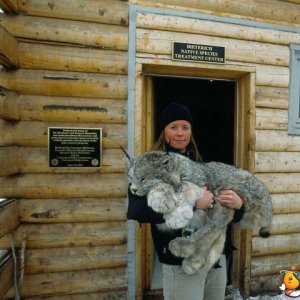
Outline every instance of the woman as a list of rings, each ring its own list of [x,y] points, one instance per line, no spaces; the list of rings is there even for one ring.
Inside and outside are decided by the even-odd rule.
[[[188,234],[187,231],[181,229],[170,232],[159,231],[155,225],[164,222],[162,214],[156,213],[148,206],[146,197],[143,198],[133,195],[129,192],[129,201],[127,217],[142,223],[150,223],[152,236],[155,248],[159,259],[162,264],[163,276],[163,291],[165,300],[223,300],[225,296],[225,291],[227,279],[226,262],[225,255],[222,255],[219,262],[211,269],[201,269],[196,273],[192,275],[185,274],[181,269],[182,258],[176,257],[169,251],[168,246],[169,242],[177,237]],[[192,134],[192,117],[187,107],[177,103],[172,103],[163,110],[161,117],[161,125],[162,131],[155,146],[155,150],[162,150],[179,153],[192,159],[200,161],[201,157]],[[241,198],[232,190],[222,190],[220,193],[220,201],[223,206],[237,210],[236,220],[241,218],[243,202]],[[195,209],[210,209],[214,202],[212,194],[206,187],[203,196],[196,201]]]

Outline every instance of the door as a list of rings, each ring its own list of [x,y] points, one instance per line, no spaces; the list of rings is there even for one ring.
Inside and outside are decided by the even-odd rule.
[[[225,72],[220,70],[220,77],[218,78],[216,70],[213,70],[213,78],[208,70],[199,69],[199,73],[193,68],[191,75],[187,74],[190,70],[182,69],[182,76],[177,75],[181,72],[177,66],[173,75],[172,68],[161,68],[152,65],[150,66],[140,66],[139,70],[143,70],[137,78],[138,93],[136,95],[136,107],[139,107],[140,115],[136,114],[137,118],[143,120],[140,134],[144,152],[151,149],[154,142],[159,134],[158,129],[159,115],[162,109],[169,103],[173,101],[182,103],[189,107],[193,115],[195,138],[204,161],[220,161],[239,166],[252,171],[253,164],[254,134],[255,73],[240,70],[240,65],[236,70]],[[247,271],[251,260],[251,232],[232,228],[231,232],[233,243],[239,250],[235,251],[233,269],[229,260],[229,267],[230,277],[239,288],[242,294],[247,294],[247,282],[250,275]],[[140,271],[142,280],[141,286],[145,290],[161,288],[161,278],[159,265],[156,258],[151,239],[150,228],[146,227],[142,233],[142,244],[138,246],[140,256],[138,260],[143,262],[143,267]]]
[[[153,77],[153,98],[156,121],[153,125],[155,134],[155,141],[160,134],[159,123],[159,116],[162,110],[171,102],[177,102],[186,105],[191,111],[193,118],[193,134],[204,162],[217,161],[229,164],[234,164],[235,135],[236,97],[236,82],[231,80],[219,80],[200,78],[158,77]],[[150,286],[153,289],[162,288],[161,269],[155,251],[153,257],[153,264],[150,270],[152,270]],[[231,281],[231,267],[232,257],[228,255],[228,277]],[[231,230],[227,233],[230,237]],[[229,254],[230,249],[225,249]]]

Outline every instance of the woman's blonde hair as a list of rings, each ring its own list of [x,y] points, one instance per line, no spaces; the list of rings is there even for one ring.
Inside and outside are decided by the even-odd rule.
[[[193,156],[196,161],[202,161],[202,158],[200,154],[196,143],[192,134],[191,137],[190,142],[188,146],[188,150]],[[159,137],[154,145],[154,150],[168,151],[166,142],[164,130],[163,129]]]

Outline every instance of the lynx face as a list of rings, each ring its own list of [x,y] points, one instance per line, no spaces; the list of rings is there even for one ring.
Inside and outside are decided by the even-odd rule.
[[[128,181],[131,192],[136,195],[141,196],[146,195],[149,190],[154,186],[160,182],[162,182],[161,178],[163,171],[162,169],[156,166],[156,161],[152,159],[146,159],[143,155],[131,161],[127,174],[128,176]]]
[[[130,161],[130,163],[127,174],[129,186],[132,193],[136,195],[141,196],[146,195],[151,188],[156,185],[163,182],[169,183],[173,185],[180,185],[180,178],[174,174],[171,173],[170,166],[171,157],[167,153],[160,151],[152,151],[144,154]]]

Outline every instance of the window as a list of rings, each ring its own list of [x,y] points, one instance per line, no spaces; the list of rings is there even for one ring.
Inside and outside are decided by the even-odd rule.
[[[288,134],[293,135],[300,135],[300,44],[291,44],[290,49],[291,54],[290,65],[290,71],[289,104],[288,128]]]

